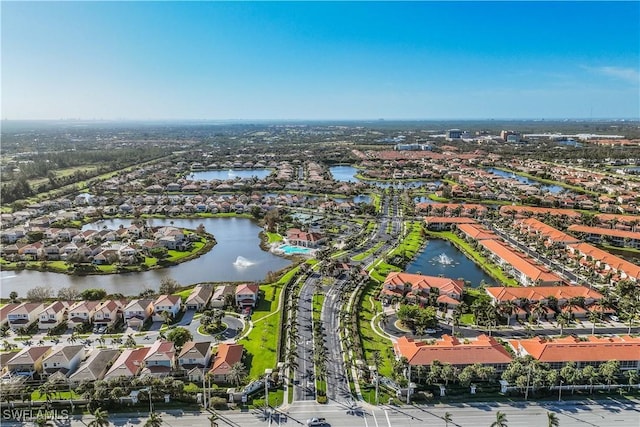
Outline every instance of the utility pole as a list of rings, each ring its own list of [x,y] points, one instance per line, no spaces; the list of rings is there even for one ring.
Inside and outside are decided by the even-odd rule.
[[[561,394],[563,382],[561,379],[560,384],[560,386],[558,392],[559,390],[558,398],[559,403],[561,400]]]

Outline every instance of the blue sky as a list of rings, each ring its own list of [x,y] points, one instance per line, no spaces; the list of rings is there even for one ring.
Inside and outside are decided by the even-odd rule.
[[[415,2],[295,3],[147,2],[2,2],[2,119],[344,119],[543,118],[638,118],[640,114],[640,2]]]

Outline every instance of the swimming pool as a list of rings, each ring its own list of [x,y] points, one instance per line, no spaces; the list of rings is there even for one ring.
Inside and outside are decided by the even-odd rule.
[[[312,249],[303,247],[285,244],[278,247],[278,250],[280,250],[286,254],[288,255],[303,254],[305,255],[311,253]]]

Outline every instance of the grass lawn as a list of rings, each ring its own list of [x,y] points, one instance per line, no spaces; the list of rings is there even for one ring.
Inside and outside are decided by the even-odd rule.
[[[462,314],[460,318],[460,324],[465,325],[474,325],[475,323],[475,319],[473,313],[464,313],[466,314]]]
[[[74,391],[62,391],[58,392],[54,392],[51,396],[52,399],[68,400],[69,399],[81,399],[81,395],[76,394]],[[46,400],[46,397],[41,395],[39,391],[36,390],[31,393],[31,400],[38,401],[42,401]]]
[[[157,265],[158,261],[156,258],[152,257],[146,257],[145,255],[145,259],[144,263],[149,267],[153,267]]]
[[[402,241],[398,247],[389,254],[390,258],[396,255],[403,255],[408,258],[412,258],[420,249],[423,245],[425,239],[423,233],[422,224],[419,220],[414,222],[406,223],[405,227],[410,231]]]
[[[255,322],[276,311],[282,286],[277,283],[260,286],[260,289],[264,292],[264,296],[259,299],[257,306],[256,306],[252,315],[252,320]]]
[[[267,232],[266,231],[266,235],[268,236],[268,243],[274,243],[278,242],[283,241],[283,236],[277,233]]]
[[[193,288],[188,288],[175,293],[173,294],[175,295],[179,295],[182,299],[184,301],[186,300],[193,290]]]
[[[442,197],[437,196],[434,192],[433,194],[429,194],[428,197],[430,199],[433,201],[438,202],[448,202],[449,200],[449,199]]]
[[[117,266],[115,265],[96,265],[96,267],[99,271],[107,273],[113,273],[117,270]]]
[[[355,261],[360,261],[373,254],[374,253],[384,245],[384,242],[378,242],[378,243],[366,251],[351,258]]]
[[[391,272],[396,272],[402,270],[398,267],[384,262],[376,263],[374,268],[371,272],[371,277],[375,279],[376,281],[380,282],[384,282],[387,275]]]
[[[277,339],[279,326],[279,316],[274,315],[263,319],[259,322],[255,324],[250,334],[238,342],[245,347],[247,353],[246,364],[249,369],[249,377],[252,379],[257,379],[263,376],[265,369],[270,368],[272,369],[276,367],[276,357]]]
[[[167,260],[171,261],[176,262],[182,259],[193,255],[200,251],[206,244],[202,242],[194,242],[190,251],[184,251],[168,250]]]
[[[276,389],[269,389],[269,405],[274,407],[278,405],[283,403],[284,390],[280,388]],[[263,397],[259,399],[253,399],[252,404],[249,406],[257,409],[265,407],[265,403],[264,394]]]
[[[371,320],[378,312],[382,311],[381,303],[370,297],[375,297],[378,291],[378,287],[374,284],[370,283],[362,294],[358,315],[359,332],[361,341],[363,346],[366,363],[370,364],[374,351],[379,351],[382,361],[379,370],[380,374],[386,376],[390,377],[392,373],[393,353],[391,341],[382,337],[374,332],[371,326]]]

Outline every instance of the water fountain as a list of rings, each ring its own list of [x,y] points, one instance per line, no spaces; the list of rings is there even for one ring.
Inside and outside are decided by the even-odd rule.
[[[434,258],[437,263],[447,266],[448,265],[452,265],[453,263],[453,259],[444,253],[441,253],[441,254]]]
[[[232,264],[237,268],[245,268],[255,264],[253,262],[242,256],[238,256],[234,263]]]

